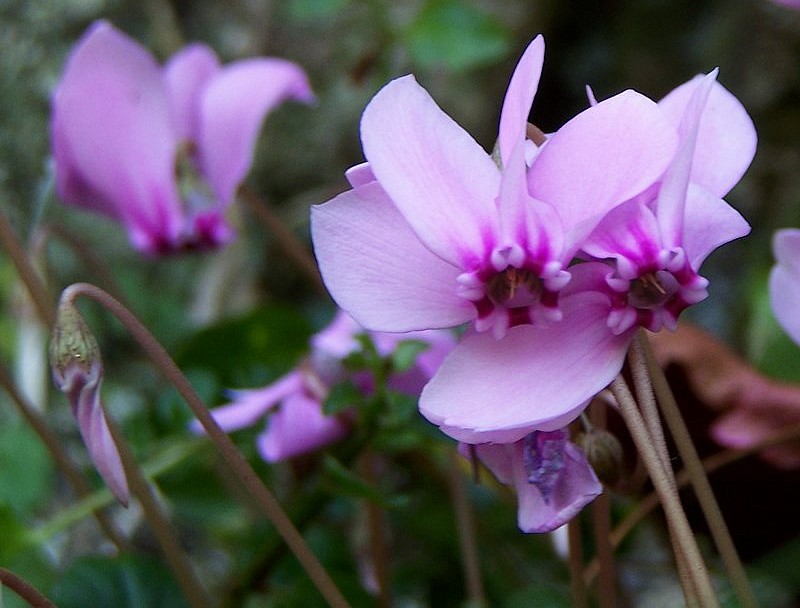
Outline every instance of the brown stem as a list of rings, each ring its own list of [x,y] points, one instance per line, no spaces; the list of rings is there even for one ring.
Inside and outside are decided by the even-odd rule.
[[[51,299],[30,260],[22,244],[17,237],[2,209],[0,209],[0,243],[9,255],[19,276],[27,288],[39,316],[43,323],[50,327],[55,319],[55,309]]]
[[[685,467],[717,548],[720,554],[740,604],[744,608],[755,608],[758,604],[749,582],[745,571],[690,435],[662,369],[657,363],[646,337],[641,332],[635,340],[642,352],[644,365],[651,376],[664,417]]]
[[[568,566],[570,574],[570,582],[573,608],[588,608],[588,591],[582,576],[583,562],[582,536],[580,526],[580,517],[575,517],[567,523],[568,541]]]
[[[598,596],[600,608],[614,608],[616,604],[616,577],[614,563],[613,547],[610,540],[611,528],[611,501],[609,493],[605,491],[593,501],[591,508],[597,558],[600,568],[598,591]],[[604,404],[596,403],[590,407],[590,419],[593,426],[600,429],[606,429],[606,408]]]
[[[469,606],[477,607],[487,605],[481,572],[473,512],[461,470],[461,459],[454,450],[448,450],[448,456],[449,460],[447,470],[462,559],[462,563],[467,590]]]
[[[611,385],[611,389],[618,403],[622,415],[645,465],[655,488],[659,495],[664,512],[674,531],[675,541],[675,553],[682,553],[686,561],[687,573],[691,578],[691,584],[683,588],[688,593],[687,604],[695,604],[708,608],[720,606],[710,581],[707,569],[701,555],[694,536],[690,528],[673,483],[670,482],[670,475],[665,469],[659,455],[652,445],[650,435],[627,385],[622,377],[618,377]]]
[[[317,292],[323,295],[328,295],[316,263],[308,249],[270,208],[270,206],[251,189],[244,185],[240,190],[241,195],[251,211],[256,217],[269,231],[286,254],[309,279]]]
[[[43,418],[19,391],[10,374],[4,365],[0,364],[0,383],[16,405],[21,414],[41,440],[49,452],[56,465],[73,488],[76,494],[82,498],[91,495],[91,488],[62,447],[61,443],[55,433],[48,427]],[[116,547],[118,551],[122,551],[126,544],[120,532],[102,509],[98,508],[93,512],[104,533]]]
[[[16,574],[4,568],[0,567],[0,587],[5,586],[12,590],[32,608],[56,608],[56,606],[47,598],[29,583]]]
[[[324,598],[334,607],[345,607],[349,605],[280,505],[237,449],[226,433],[222,430],[192,386],[162,346],[128,309],[107,293],[93,285],[77,282],[65,289],[61,299],[74,300],[82,295],[97,301],[114,315],[132,335],[162,374],[173,384],[184,399],[234,474],[244,486],[290,548]]]
[[[141,471],[123,435],[113,419],[106,414],[106,422],[123,464],[124,471],[133,492],[138,498],[145,516],[187,600],[192,608],[210,608],[213,604],[210,597],[206,591],[176,538],[168,519],[155,495],[151,486]]]
[[[374,501],[366,499],[365,504],[369,533],[369,544],[372,564],[378,588],[378,608],[391,608],[392,604],[387,547],[387,542],[383,509]],[[361,466],[365,481],[373,487],[377,482],[376,463],[376,454],[369,450],[365,450],[361,457]]]

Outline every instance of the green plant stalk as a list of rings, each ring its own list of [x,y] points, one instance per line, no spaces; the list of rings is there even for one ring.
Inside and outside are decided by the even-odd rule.
[[[130,333],[164,376],[173,384],[184,399],[234,474],[269,520],[275,527],[327,602],[335,608],[349,607],[348,603],[281,506],[209,412],[207,407],[164,348],[127,308],[109,294],[95,286],[85,283],[77,283],[65,288],[61,300],[73,301],[83,295],[99,303],[115,316]]]
[[[633,342],[641,351],[644,366],[649,372],[663,415],[691,481],[694,490],[737,597],[742,608],[755,608],[758,604],[749,582],[747,575],[738,554],[690,435],[662,369],[657,363],[646,336],[640,333]]]
[[[650,476],[652,482],[659,495],[664,512],[674,531],[675,537],[674,550],[683,554],[686,567],[685,574],[690,577],[691,584],[684,586],[687,604],[711,608],[718,607],[719,603],[710,580],[708,572],[682,507],[674,484],[670,482],[670,475],[665,469],[658,453],[652,444],[652,440],[642,417],[638,410],[635,400],[623,378],[619,376],[609,385],[618,403],[619,410],[623,417]]]

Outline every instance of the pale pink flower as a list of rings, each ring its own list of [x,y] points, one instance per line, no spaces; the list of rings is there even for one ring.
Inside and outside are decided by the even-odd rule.
[[[776,232],[773,239],[773,250],[777,263],[772,269],[769,279],[769,289],[772,308],[777,319],[785,331],[796,343],[800,344],[800,229],[783,229]]]
[[[233,233],[224,216],[251,164],[256,139],[265,114],[288,97],[308,102],[313,98],[304,72],[295,64],[278,58],[255,58],[237,61],[222,68],[214,52],[203,44],[192,44],[177,53],[161,68],[147,50],[103,20],[92,25],[73,49],[53,98],[51,132],[57,191],[66,203],[106,215],[126,226],[132,244],[144,253],[155,254],[217,246],[231,240]]]

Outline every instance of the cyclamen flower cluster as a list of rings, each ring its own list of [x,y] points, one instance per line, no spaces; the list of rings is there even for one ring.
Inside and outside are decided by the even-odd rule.
[[[750,232],[748,223],[721,198],[736,184],[752,160],[757,140],[752,122],[741,104],[716,81],[716,71],[681,85],[657,103],[631,90],[591,105],[549,136],[527,138],[527,119],[538,85],[544,54],[544,40],[538,36],[528,47],[514,71],[501,111],[496,161],[439,107],[411,75],[393,81],[380,90],[364,111],[360,131],[366,162],[347,172],[352,189],[312,209],[312,236],[322,275],[334,299],[363,326],[375,331],[398,332],[469,325],[465,335],[423,391],[420,401],[421,413],[452,437],[471,444],[517,444],[503,452],[519,465],[497,474],[503,479],[518,479],[508,471],[521,469],[541,491],[531,464],[539,457],[537,433],[561,432],[620,371],[630,342],[637,329],[674,329],[681,310],[706,298],[707,281],[698,274],[701,263],[716,247]],[[552,465],[568,476],[565,441],[549,456]],[[495,447],[482,447],[477,454],[496,453]]]
[[[91,26],[73,50],[53,98],[51,132],[57,191],[64,202],[109,216],[125,226],[134,247],[150,255],[216,247],[229,241],[234,233],[224,216],[251,164],[256,138],[265,114],[287,98],[308,102],[314,98],[304,72],[296,64],[277,58],[254,58],[237,61],[223,68],[214,52],[203,44],[192,44],[177,52],[162,69],[148,51],[103,20]]]
[[[363,347],[356,336],[366,332],[380,356],[389,356],[403,339],[423,342],[426,347],[417,357],[413,366],[404,372],[391,374],[387,382],[389,388],[408,395],[417,396],[456,342],[448,331],[422,331],[404,335],[367,332],[345,313],[340,310],[330,324],[311,338],[309,355],[295,369],[266,387],[259,389],[233,391],[233,402],[214,409],[212,413],[219,425],[227,432],[249,427],[266,417],[266,429],[257,437],[257,447],[262,457],[269,462],[276,462],[320,449],[345,437],[349,431],[358,413],[347,409],[336,415],[325,415],[323,406],[331,388],[346,380],[351,380],[364,395],[369,395],[375,388],[369,372],[349,372],[343,362],[350,355]],[[192,428],[198,433],[202,429],[196,422]]]

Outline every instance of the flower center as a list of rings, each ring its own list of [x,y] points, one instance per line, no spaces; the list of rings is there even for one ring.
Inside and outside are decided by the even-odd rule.
[[[529,270],[509,267],[503,271],[493,276],[486,285],[486,295],[496,304],[511,307],[527,306],[534,303],[540,299],[543,290],[542,281]]]
[[[647,273],[631,281],[628,294],[628,304],[636,308],[643,309],[654,309],[664,305],[675,292],[679,289],[679,285],[671,273],[667,271],[662,270]]]

